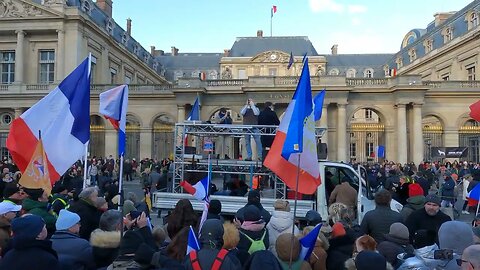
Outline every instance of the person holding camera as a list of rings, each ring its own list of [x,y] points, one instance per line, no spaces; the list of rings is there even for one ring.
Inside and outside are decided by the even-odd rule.
[[[246,105],[242,108],[240,112],[243,117],[243,125],[258,125],[258,117],[261,111],[255,106],[254,99],[248,98]],[[252,128],[253,132],[258,134],[253,135],[256,145],[258,159],[262,161],[262,144],[261,142],[258,128]],[[252,159],[251,139],[252,135],[246,133],[245,138],[245,144],[247,155],[246,161],[251,161]]]

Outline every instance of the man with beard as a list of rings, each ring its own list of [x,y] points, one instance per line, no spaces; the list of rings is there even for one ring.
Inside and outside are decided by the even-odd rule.
[[[441,202],[439,197],[433,194],[426,197],[424,207],[413,212],[407,219],[405,223],[409,230],[410,238],[414,235],[416,231],[421,230],[429,230],[434,231],[438,236],[438,231],[440,227],[443,223],[452,220],[449,216],[440,211],[440,206]]]

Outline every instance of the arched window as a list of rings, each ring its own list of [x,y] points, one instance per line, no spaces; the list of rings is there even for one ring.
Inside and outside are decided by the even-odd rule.
[[[129,36],[126,31],[122,36],[122,44],[127,45],[127,43],[129,39]]]
[[[338,76],[339,74],[339,70],[335,68],[335,69],[330,70],[329,75],[334,76]]]
[[[351,68],[347,70],[346,77],[349,78],[355,78],[356,76],[356,70],[352,68]]]
[[[364,77],[367,78],[373,78],[373,69],[366,69],[364,72]]]
[[[85,12],[89,14],[91,11],[91,3],[87,0],[83,0],[85,1],[82,1],[81,9]]]
[[[109,18],[106,23],[106,31],[110,34],[114,33],[113,32],[113,19],[111,18]]]

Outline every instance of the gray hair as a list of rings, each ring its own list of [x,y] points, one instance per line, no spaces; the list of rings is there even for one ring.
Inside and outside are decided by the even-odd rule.
[[[85,199],[89,200],[92,194],[94,194],[94,192],[97,192],[98,194],[98,190],[97,187],[88,187],[84,189],[83,189],[78,196],[81,199]]]
[[[122,221],[122,215],[120,211],[111,209],[105,212],[101,215],[99,224],[99,228],[104,231],[116,231],[118,226]]]
[[[129,192],[128,191],[126,200],[129,200],[132,201],[135,205],[138,201],[137,195],[133,192]]]

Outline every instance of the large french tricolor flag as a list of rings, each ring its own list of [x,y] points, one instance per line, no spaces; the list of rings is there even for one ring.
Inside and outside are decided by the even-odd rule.
[[[315,127],[314,116],[308,59],[306,59],[299,82],[294,95],[286,111],[276,134],[271,148],[263,164],[279,176],[291,189],[296,189],[296,182],[298,169],[300,170],[299,179],[298,192],[304,194],[313,194],[317,189],[320,184],[320,177],[318,165],[318,160],[315,136]]]
[[[111,122],[114,127],[118,132],[118,142],[119,156],[123,156],[125,153],[126,129],[126,116],[128,108],[128,85],[122,85],[106,91],[100,94],[100,99],[99,112],[106,118]]]
[[[88,57],[59,84],[56,88],[16,119],[12,123],[7,141],[7,146],[15,163],[23,173],[26,169],[38,143],[40,130],[47,160],[47,164],[52,184],[62,176],[70,167],[74,163],[85,155],[85,149],[90,137],[90,57]]]

